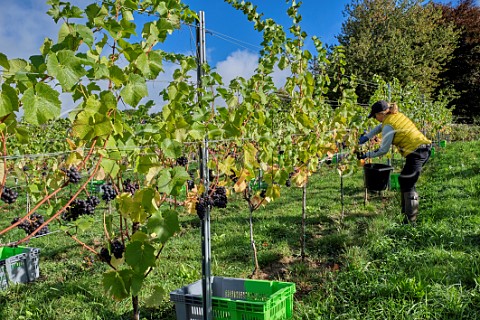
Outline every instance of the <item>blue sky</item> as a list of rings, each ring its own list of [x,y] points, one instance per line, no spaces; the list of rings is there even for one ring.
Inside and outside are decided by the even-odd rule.
[[[197,12],[201,10],[205,12],[206,28],[209,32],[206,41],[209,62],[214,64],[228,57],[229,53],[239,50],[256,51],[261,41],[261,34],[253,29],[253,24],[240,12],[221,0],[200,1],[196,0],[187,0],[186,3]],[[300,9],[303,20],[301,24],[309,36],[317,35],[324,43],[332,44],[336,42],[335,35],[339,33],[344,19],[342,12],[349,0],[305,0]],[[291,24],[290,20],[286,13],[289,5],[283,0],[262,0],[253,2],[258,6],[258,11],[264,13],[264,18],[271,18],[284,26],[286,31]],[[181,31],[182,36],[188,39],[189,33]]]
[[[222,0],[183,0],[196,12],[201,10],[205,12],[206,29],[212,32],[207,34],[206,44],[208,62],[213,65],[228,58],[234,51],[247,51],[256,52],[261,41],[261,36],[257,31],[253,30],[253,26],[242,13],[236,10]],[[303,0],[300,9],[300,13],[303,19],[301,25],[310,37],[314,35],[321,39],[324,44],[337,44],[335,36],[341,32],[342,23],[346,20],[343,14],[345,7],[352,0]],[[286,13],[288,6],[285,0],[249,0],[258,6],[258,11],[264,13],[264,18],[272,18],[287,30],[292,23]],[[178,47],[183,48],[188,52],[192,46],[192,34],[188,28],[184,28],[176,33],[175,37]],[[435,2],[456,4],[459,0],[435,0]]]
[[[38,53],[38,49],[45,37],[55,38],[58,27],[45,12],[48,8],[45,0],[0,0],[0,4],[5,13],[0,22],[0,52],[6,53],[10,57],[26,57]],[[196,12],[201,10],[205,12],[206,28],[214,34],[207,34],[207,41],[208,61],[213,65],[228,58],[231,53],[240,50],[257,52],[261,39],[260,35],[247,20],[242,13],[236,10],[222,0],[183,0]],[[303,0],[300,11],[303,18],[302,27],[310,36],[317,35],[324,43],[331,44],[337,43],[335,37],[341,30],[342,23],[345,19],[342,12],[350,0]],[[290,22],[286,12],[288,5],[285,0],[252,0],[259,7],[258,11],[273,19],[288,29]],[[182,30],[175,32],[175,45],[174,49],[180,52],[191,52],[194,41],[192,31],[185,25]],[[82,7],[96,0],[71,0],[69,1]],[[438,2],[448,3],[448,0],[434,0]],[[459,0],[453,0],[454,5]]]

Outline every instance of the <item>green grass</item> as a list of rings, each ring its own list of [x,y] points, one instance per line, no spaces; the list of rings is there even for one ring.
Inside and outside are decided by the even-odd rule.
[[[254,212],[254,232],[261,269],[268,279],[287,281],[296,283],[294,319],[480,319],[480,211],[479,207],[480,185],[480,142],[449,143],[445,149],[439,149],[427,165],[417,185],[421,200],[417,227],[403,226],[399,206],[400,198],[398,192],[387,191],[380,195],[369,195],[369,201],[364,205],[363,180],[361,171],[344,179],[344,217],[340,200],[340,179],[335,169],[323,167],[312,177],[307,191],[306,260],[301,259],[301,243],[302,190],[298,188],[283,188],[281,199]],[[0,293],[0,319],[113,319],[129,319],[131,314],[130,300],[115,302],[101,291],[101,275],[107,266],[97,261],[91,262],[92,254],[78,246],[60,231],[44,237],[32,239],[28,246],[40,248],[40,279],[33,283],[14,286]],[[247,204],[241,199],[233,195],[227,209],[213,210],[211,223],[212,275],[242,278],[248,278],[253,270],[252,251],[250,247]],[[200,223],[195,215],[181,214],[182,230],[168,244],[162,253],[159,266],[148,278],[145,295],[150,292],[155,284],[162,284],[168,292],[201,279],[201,254]],[[140,314],[143,319],[175,319],[174,304],[168,301],[168,293],[160,308],[142,308]],[[80,238],[100,248],[99,230],[93,230]],[[1,226],[7,226],[16,213],[4,204],[2,212]],[[5,242],[20,238],[22,230],[13,230],[0,240]],[[399,170],[402,161],[397,158],[394,163]]]

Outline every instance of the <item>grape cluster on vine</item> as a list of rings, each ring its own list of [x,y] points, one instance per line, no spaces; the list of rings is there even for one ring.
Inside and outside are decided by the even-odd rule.
[[[290,172],[287,180],[286,181],[285,186],[287,187],[291,187],[291,177],[293,176],[294,172]]]
[[[180,166],[186,167],[188,164],[188,158],[184,156],[182,156],[176,159],[176,163],[179,167]]]
[[[93,215],[95,211],[96,206],[101,202],[96,196],[89,196],[86,200],[80,199],[75,199],[63,214],[61,219],[68,221],[76,221],[80,216],[85,215]]]
[[[188,180],[187,181],[187,186],[189,190],[191,190],[195,188],[194,175],[196,174],[192,171],[189,172],[190,179]]]
[[[104,184],[100,186],[100,189],[102,193],[102,199],[107,202],[109,202],[115,199],[117,195],[117,191],[115,190],[111,184]]]
[[[266,189],[262,189],[260,195],[261,198],[266,198]]]
[[[112,254],[116,257],[115,258],[119,259],[122,257],[125,250],[125,246],[124,245],[120,240],[116,239],[114,241],[110,243],[110,246]]]
[[[70,183],[78,183],[81,179],[82,178],[76,167],[72,167],[67,170],[66,171],[66,175]]]
[[[25,231],[27,235],[31,234],[36,230],[45,222],[43,216],[35,212],[28,218],[24,219],[21,223],[17,225],[17,229],[18,228]],[[38,235],[44,235],[48,233],[49,232],[48,227],[49,226],[44,226],[35,234]],[[15,217],[12,221],[11,223],[12,225],[20,221],[20,217]]]
[[[203,220],[207,211],[208,206],[214,205],[213,204],[213,203],[209,196],[202,196],[197,198],[196,207],[195,205],[196,212],[198,216],[201,220]]]
[[[109,250],[107,248],[103,247],[100,251],[100,253],[99,255],[101,260],[106,262],[109,263],[110,263],[111,259],[111,256]]]
[[[89,195],[91,196],[88,196],[86,202],[87,200],[87,203],[94,207],[95,207],[100,204],[100,200],[97,196],[93,195]]]
[[[5,187],[1,195],[0,199],[4,202],[8,204],[14,203],[16,200],[18,196],[18,194],[16,191],[11,188]]]
[[[222,208],[226,208],[227,206],[228,199],[227,198],[226,191],[225,187],[219,187],[217,186],[214,191],[212,195],[213,206],[215,207]]]
[[[125,250],[125,247],[122,241],[116,239],[113,241],[108,243],[107,247],[103,247],[100,251],[99,255],[101,260],[110,263],[111,259],[112,259],[112,255],[117,259],[123,258],[122,257]]]
[[[139,185],[138,183],[134,183],[130,180],[132,179],[127,179],[123,181],[123,191],[126,192],[131,193],[132,195],[139,189]]]
[[[200,219],[204,218],[208,207],[226,208],[228,200],[225,187],[220,187],[218,186],[214,189],[210,188],[211,192],[209,193],[212,195],[204,195],[197,198],[196,207],[195,205],[196,212]]]

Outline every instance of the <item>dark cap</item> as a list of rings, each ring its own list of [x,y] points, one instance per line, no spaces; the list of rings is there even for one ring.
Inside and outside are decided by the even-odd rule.
[[[376,113],[382,112],[387,110],[389,109],[389,105],[386,101],[382,100],[381,100],[379,101],[378,101],[372,105],[370,114],[369,114],[368,118],[370,118],[374,117]]]

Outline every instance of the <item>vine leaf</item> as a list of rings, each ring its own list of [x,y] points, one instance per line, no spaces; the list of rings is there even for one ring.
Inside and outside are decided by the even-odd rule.
[[[124,217],[131,220],[133,222],[138,222],[143,223],[148,216],[142,204],[142,198],[138,196],[134,198],[128,193],[122,193],[116,197],[116,202],[117,208],[122,215]],[[142,192],[141,191],[137,191],[136,195]]]
[[[125,252],[125,260],[128,265],[138,274],[142,274],[150,267],[155,267],[155,256],[154,254],[155,250],[153,246],[145,242],[137,241],[131,241],[127,246]]]
[[[245,169],[244,169],[239,176],[237,181],[234,186],[234,191],[238,193],[242,192],[248,187],[248,183],[247,180],[249,176],[249,171]]]
[[[120,271],[108,271],[103,274],[103,284],[105,292],[110,295],[116,300],[120,301],[124,299],[129,297],[129,286],[131,274],[131,270],[122,270]]]
[[[167,210],[163,212],[158,211],[153,214],[148,220],[147,225],[148,232],[152,237],[156,237],[162,243],[164,243],[177,232],[180,231],[180,227],[178,219],[178,213],[173,210]]]
[[[115,178],[117,175],[120,169],[120,167],[115,160],[109,159],[103,158],[101,164],[102,169],[103,167],[104,173],[108,173],[112,178]]]
[[[142,98],[148,96],[148,91],[145,79],[142,76],[134,74],[130,74],[127,82],[126,86],[122,89],[120,94],[124,102],[134,107],[138,105],[138,104]]]
[[[13,88],[6,84],[3,84],[0,99],[0,117],[4,117],[6,115],[18,110],[18,97],[16,92]]]
[[[61,103],[59,99],[59,93],[46,84],[42,83],[37,83],[35,86],[26,90],[22,98],[24,109],[24,120],[33,124],[43,124],[50,120],[60,116],[61,108]]]
[[[132,273],[131,280],[131,292],[132,296],[135,296],[139,294],[142,287],[143,286],[143,282],[145,278],[143,274],[140,274]]]
[[[102,103],[91,96],[87,101],[85,109],[77,114],[72,127],[73,134],[79,138],[87,140],[92,139],[97,136],[100,137],[105,136],[111,134],[113,130],[113,126],[110,118],[106,114],[102,107]]]
[[[174,196],[178,196],[182,187],[190,177],[188,173],[184,167],[176,167],[170,170],[163,170],[160,174],[157,185],[159,192],[163,192],[170,195]]]
[[[146,305],[149,307],[153,307],[158,306],[162,303],[166,292],[165,292],[164,288],[158,285],[157,285],[155,286],[154,287],[154,291],[151,296],[147,298],[146,303]]]
[[[251,169],[254,165],[256,163],[256,159],[257,151],[258,151],[252,143],[246,143],[244,146],[244,159],[245,167]]]
[[[84,61],[79,58],[75,56],[74,52],[70,50],[62,50],[55,53],[51,52],[48,57],[47,64],[47,69],[49,74],[53,76],[59,81],[61,85],[66,91],[70,91],[75,84],[79,81],[82,76],[86,75],[86,71],[83,67],[81,62]]]
[[[161,144],[161,148],[164,153],[166,157],[173,158],[178,158],[182,153],[183,145],[177,141],[168,138],[163,140]]]
[[[6,55],[2,53],[0,53],[0,66],[4,68],[6,70],[8,70],[10,67],[10,63],[9,65],[8,59]]]
[[[150,214],[155,212],[159,209],[158,208],[156,201],[158,200],[158,193],[152,188],[144,188],[138,191],[137,191],[133,197],[133,199],[134,203],[138,204],[139,209],[138,207],[137,211],[143,211]],[[137,220],[140,222],[144,222],[144,218],[143,220]]]

